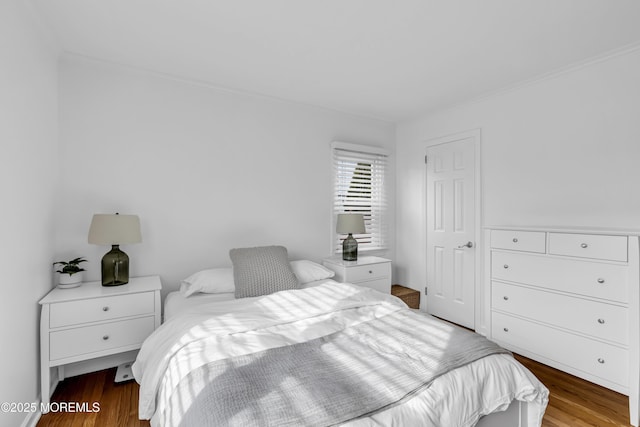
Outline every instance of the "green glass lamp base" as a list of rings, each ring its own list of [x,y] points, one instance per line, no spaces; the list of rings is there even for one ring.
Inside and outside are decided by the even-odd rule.
[[[112,245],[112,249],[103,256],[101,264],[102,276],[102,286],[118,286],[126,284],[129,282],[129,259],[128,255],[119,249],[119,245]]]
[[[347,238],[343,240],[342,247],[343,245],[343,260],[348,261],[357,261],[357,256],[358,244],[356,239],[352,235],[352,233],[349,233]]]

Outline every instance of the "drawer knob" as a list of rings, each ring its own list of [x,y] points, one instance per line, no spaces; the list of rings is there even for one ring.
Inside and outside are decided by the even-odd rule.
[[[109,307],[107,306],[105,306],[101,309],[105,312],[109,311]]]
[[[508,269],[509,267],[508,263],[507,265],[506,263],[503,267],[504,269]]]
[[[504,329],[503,327],[504,332],[509,332],[509,329],[505,327]]]
[[[600,318],[597,320],[599,324],[604,324],[605,322],[605,320],[601,318]]]
[[[109,339],[109,335],[105,335],[101,338],[106,341],[107,340]]]
[[[505,301],[509,300],[509,297],[507,296],[503,296],[503,298]]]
[[[369,274],[372,274],[373,273],[372,270],[369,270]]]
[[[603,358],[599,358],[597,359],[598,363],[603,364],[605,363],[605,360]]]
[[[588,246],[588,244],[587,243],[583,243],[579,246],[581,246],[581,248],[587,248]]]
[[[605,283],[605,279],[601,278],[598,278],[597,281],[600,285],[601,284]]]
[[[518,238],[514,238],[512,239],[513,243],[518,243]]]

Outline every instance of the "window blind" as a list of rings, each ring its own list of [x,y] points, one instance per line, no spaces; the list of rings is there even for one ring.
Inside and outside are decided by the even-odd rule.
[[[334,174],[334,192],[333,215],[334,250],[336,254],[342,251],[342,242],[348,235],[340,235],[335,232],[335,222],[338,214],[345,213],[358,213],[364,215],[366,233],[354,235],[358,243],[359,251],[387,249],[387,201],[385,189],[385,177],[388,167],[388,156],[384,150],[374,147],[334,142],[332,146]]]

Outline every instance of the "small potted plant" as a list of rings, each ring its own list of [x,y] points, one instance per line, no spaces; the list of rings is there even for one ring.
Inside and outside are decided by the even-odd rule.
[[[82,273],[86,269],[81,268],[79,264],[86,261],[82,256],[68,261],[62,261],[54,262],[53,266],[59,265],[62,267],[56,271],[59,275],[59,288],[70,288],[79,286],[83,279]]]

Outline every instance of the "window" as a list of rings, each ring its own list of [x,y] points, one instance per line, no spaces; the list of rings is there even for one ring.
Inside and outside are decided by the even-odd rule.
[[[338,213],[360,213],[364,215],[366,233],[354,235],[358,242],[359,251],[382,250],[387,248],[387,206],[385,190],[385,183],[388,160],[388,152],[381,148],[338,142],[334,142],[332,146],[334,174],[334,195],[332,228],[334,237],[333,241],[334,253],[340,253],[342,249],[342,241],[348,236],[335,234],[335,224]]]

